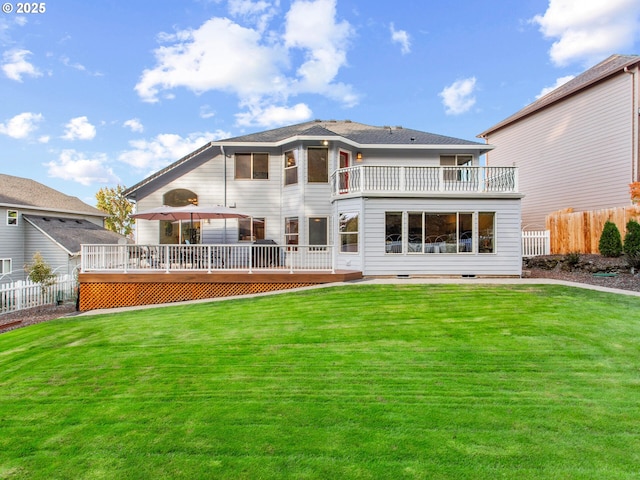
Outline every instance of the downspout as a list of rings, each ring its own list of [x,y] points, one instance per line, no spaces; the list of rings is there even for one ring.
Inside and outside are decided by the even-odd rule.
[[[631,90],[632,96],[631,100],[632,104],[632,169],[631,182],[640,181],[638,174],[640,167],[639,163],[640,159],[640,145],[638,137],[639,134],[637,124],[637,118],[640,113],[640,106],[638,105],[637,82],[636,73],[638,69],[637,66],[632,69],[625,65],[624,70],[625,73],[632,75],[632,86]]]
[[[223,206],[227,208],[227,169],[226,154],[223,145],[220,145],[221,153],[223,157]],[[224,219],[223,241],[226,245],[227,218]]]

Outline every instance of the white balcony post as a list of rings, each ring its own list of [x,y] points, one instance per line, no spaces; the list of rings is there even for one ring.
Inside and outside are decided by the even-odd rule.
[[[445,188],[444,181],[444,167],[440,166],[439,168],[438,175],[438,191],[443,192]]]

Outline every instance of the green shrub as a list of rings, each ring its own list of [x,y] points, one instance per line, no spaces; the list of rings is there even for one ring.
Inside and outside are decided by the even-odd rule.
[[[599,242],[599,248],[600,254],[606,257],[619,257],[622,253],[622,242],[620,232],[616,224],[608,220],[604,225],[602,233]]]
[[[627,222],[626,229],[626,233],[624,239],[624,244],[623,249],[624,253],[630,256],[637,256],[640,252],[640,225],[637,221],[632,219]]]

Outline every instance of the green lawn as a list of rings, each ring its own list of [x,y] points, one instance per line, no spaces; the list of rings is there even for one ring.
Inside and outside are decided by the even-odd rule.
[[[556,286],[352,285],[256,298],[58,320],[0,334],[0,479],[158,479],[162,478],[269,479],[450,479],[636,479],[640,477],[640,298]]]

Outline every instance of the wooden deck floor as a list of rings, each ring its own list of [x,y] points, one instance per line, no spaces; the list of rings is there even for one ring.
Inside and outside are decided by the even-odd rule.
[[[288,289],[327,283],[332,283],[356,280],[362,278],[362,273],[358,271],[314,272],[303,272],[263,271],[251,273],[227,271],[210,273],[191,272],[115,273],[79,273],[80,295],[80,311],[99,309],[166,303],[200,299],[249,294]]]

